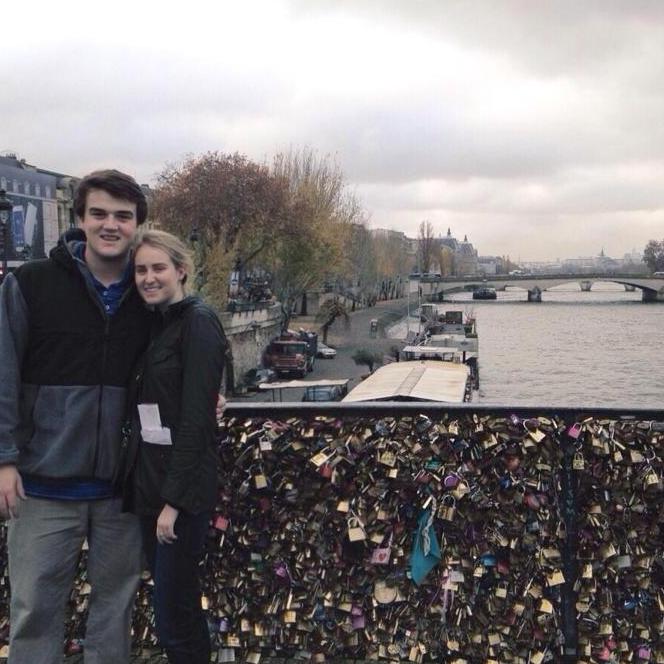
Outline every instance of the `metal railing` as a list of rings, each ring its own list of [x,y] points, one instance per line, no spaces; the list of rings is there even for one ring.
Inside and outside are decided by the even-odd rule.
[[[243,661],[250,654],[287,661],[342,661],[369,659],[422,662],[443,661],[583,662],[606,657],[627,661],[661,661],[664,656],[663,538],[664,410],[624,408],[586,408],[417,403],[230,403],[220,430],[220,499],[213,518],[204,569],[205,601],[219,661]],[[142,588],[134,628],[137,649],[153,643],[148,587]],[[440,544],[440,556],[420,584],[413,580],[424,540]],[[82,622],[75,593],[68,635],[76,636]],[[6,614],[6,583],[0,591],[0,614]],[[373,554],[389,549],[387,566]]]

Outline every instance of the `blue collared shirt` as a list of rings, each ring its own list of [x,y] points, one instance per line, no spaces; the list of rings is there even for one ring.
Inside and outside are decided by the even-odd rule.
[[[106,286],[96,279],[96,278],[88,269],[84,270],[84,274],[88,278],[98,294],[106,312],[110,316],[116,313],[123,295],[131,285],[133,278],[133,262],[129,260],[121,280]],[[74,256],[85,264],[85,242],[75,243],[73,250]]]

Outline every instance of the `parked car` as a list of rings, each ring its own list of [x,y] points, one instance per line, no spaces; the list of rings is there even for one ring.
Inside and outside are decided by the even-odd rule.
[[[259,384],[273,382],[277,377],[276,372],[268,368],[254,368],[246,372],[243,382],[247,390],[253,391],[257,391]]]
[[[347,388],[340,385],[327,385],[323,386],[312,386],[306,388],[303,396],[302,401],[309,402],[340,401],[347,393]]]
[[[317,351],[317,357],[327,359],[332,359],[336,357],[336,350],[319,341]]]

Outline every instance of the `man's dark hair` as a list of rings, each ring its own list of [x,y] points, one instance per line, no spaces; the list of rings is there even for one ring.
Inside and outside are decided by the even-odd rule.
[[[82,219],[85,213],[87,197],[90,190],[97,189],[105,191],[113,197],[135,203],[137,210],[137,224],[141,225],[146,220],[148,211],[147,200],[144,192],[133,177],[114,169],[107,169],[93,172],[83,178],[80,182],[77,189],[74,202],[74,211],[77,217]]]

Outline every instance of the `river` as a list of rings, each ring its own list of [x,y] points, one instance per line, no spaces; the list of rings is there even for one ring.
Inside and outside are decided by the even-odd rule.
[[[522,405],[664,407],[664,355],[661,349],[664,319],[664,304],[642,304],[640,291],[627,292],[613,283],[594,283],[592,292],[584,292],[570,285],[543,292],[541,303],[528,303],[526,291],[514,288],[499,293],[496,301],[473,301],[471,293],[458,293],[439,305],[439,310],[462,309],[475,315],[479,339],[481,384],[478,402],[486,404]],[[399,338],[405,337],[406,323],[402,321],[390,330],[390,337]],[[417,321],[411,319],[411,329],[417,329]]]

